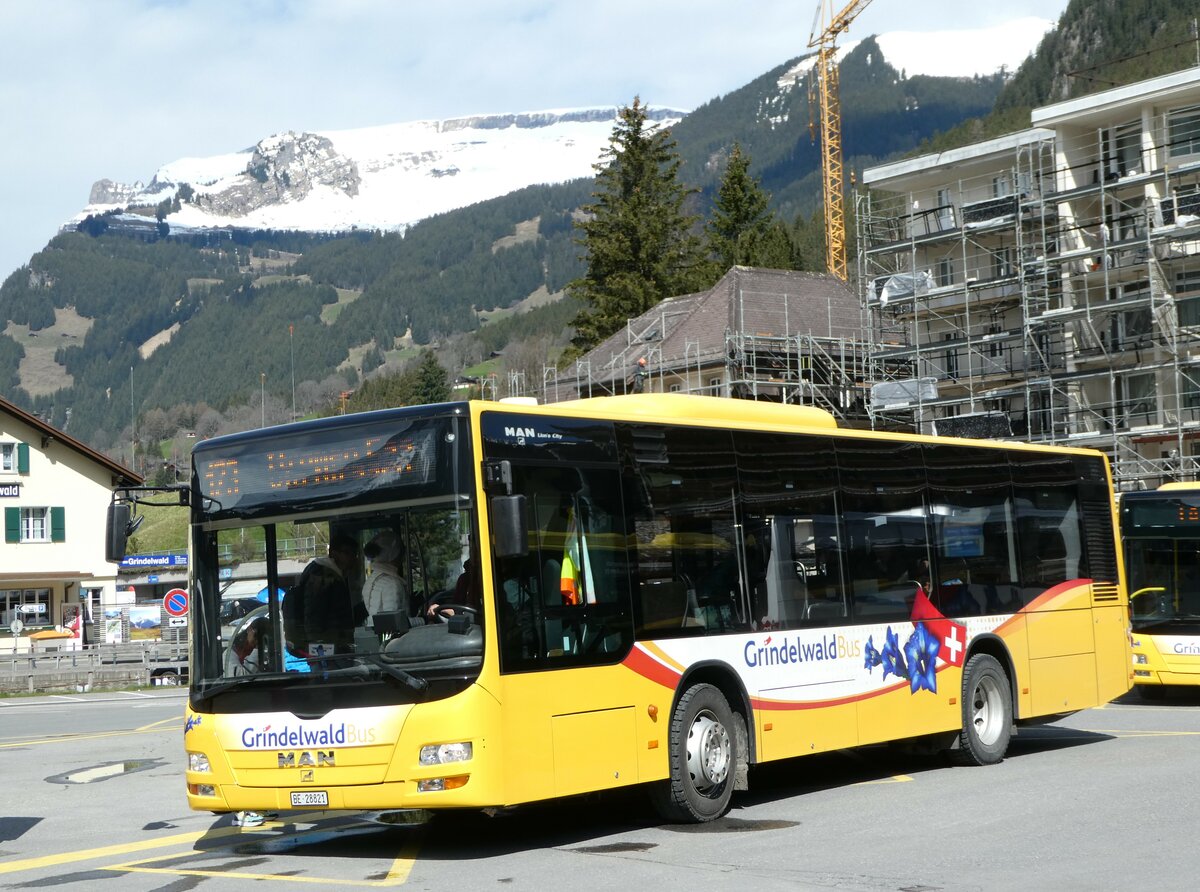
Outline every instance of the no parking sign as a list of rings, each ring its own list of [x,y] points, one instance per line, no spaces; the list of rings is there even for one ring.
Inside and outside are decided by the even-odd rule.
[[[189,597],[186,590],[175,588],[167,592],[163,599],[163,609],[172,617],[182,617],[187,615],[189,607]]]

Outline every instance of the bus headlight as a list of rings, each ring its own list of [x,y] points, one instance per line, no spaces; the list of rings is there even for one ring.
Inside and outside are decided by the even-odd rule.
[[[1142,653],[1135,653],[1132,655],[1134,664],[1148,664],[1148,658],[1146,654]]]
[[[214,786],[206,784],[189,784],[188,787],[190,794],[198,796],[207,796],[211,797],[216,795]]]
[[[188,770],[194,772],[202,772],[207,773],[211,772],[211,767],[208,758],[204,753],[188,752]]]
[[[421,765],[433,765],[469,761],[473,756],[473,746],[471,742],[460,742],[444,744],[423,746],[420,751],[419,761]]]

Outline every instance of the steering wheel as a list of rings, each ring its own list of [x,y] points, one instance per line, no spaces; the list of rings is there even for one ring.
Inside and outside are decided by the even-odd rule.
[[[435,615],[439,622],[443,623],[447,623],[453,615],[465,614],[471,616],[473,621],[478,615],[478,610],[470,606],[452,603],[438,605]],[[443,610],[452,610],[455,612],[451,615],[447,615]]]

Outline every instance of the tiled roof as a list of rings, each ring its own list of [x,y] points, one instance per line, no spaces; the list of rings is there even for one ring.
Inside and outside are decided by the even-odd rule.
[[[102,465],[110,471],[118,485],[140,485],[144,482],[141,476],[105,455],[95,450],[41,419],[0,397],[0,411],[10,415],[41,432],[44,440],[59,442],[96,463]]]
[[[862,336],[859,300],[844,282],[829,274],[735,266],[708,291],[665,299],[585,355],[578,366],[563,373],[562,383],[575,380],[577,368],[581,384],[588,378],[599,384],[630,379],[635,372],[638,360],[644,358],[653,370],[682,369],[724,358],[727,334],[783,338],[804,335],[818,338],[859,340]]]

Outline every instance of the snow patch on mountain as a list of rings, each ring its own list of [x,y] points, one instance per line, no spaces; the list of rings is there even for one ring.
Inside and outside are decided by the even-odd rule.
[[[985,28],[915,32],[904,31],[881,34],[874,37],[887,63],[907,76],[970,77],[993,74],[1002,68],[1011,73],[1035,50],[1047,32],[1054,28],[1054,21],[1036,17],[1026,17]],[[789,90],[815,66],[816,58],[814,53],[800,60],[780,76],[777,82],[781,91]],[[846,40],[837,45],[836,55],[839,61],[862,42]]]
[[[1035,50],[1045,34],[1055,26],[1053,21],[1036,17],[1025,17],[987,28],[920,32],[895,32],[879,35],[876,40],[887,62],[910,77],[917,74],[944,77],[969,77],[992,74],[1003,68],[1011,74]],[[847,44],[842,50],[847,53],[855,44]]]
[[[184,158],[160,167],[148,184],[120,184],[104,179],[93,186],[88,206],[74,219],[133,206],[156,206],[179,195],[178,209],[165,216],[171,227],[223,227],[293,229],[312,231],[401,228],[422,219],[536,184],[561,182],[590,175],[608,144],[619,109],[603,108],[475,116],[437,121],[421,121],[351,130],[276,134],[243,151],[206,158]],[[651,123],[671,127],[686,113],[675,109],[650,109]]]

